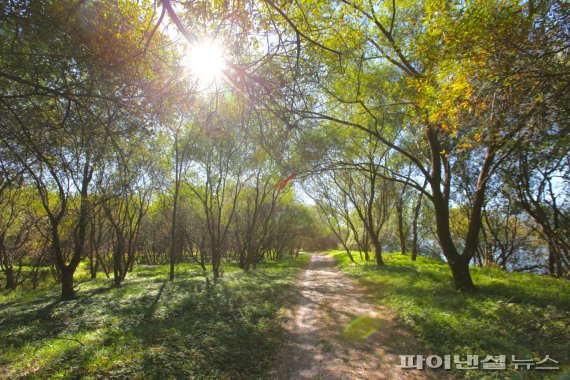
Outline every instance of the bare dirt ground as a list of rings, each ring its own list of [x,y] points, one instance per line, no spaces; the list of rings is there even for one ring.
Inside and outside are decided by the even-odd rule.
[[[401,368],[399,355],[427,354],[410,334],[398,326],[391,312],[369,299],[356,283],[337,268],[334,257],[312,254],[311,262],[298,281],[299,296],[298,305],[292,312],[286,327],[289,335],[289,340],[279,356],[279,363],[273,371],[271,377],[277,379],[441,379],[449,377],[445,372]]]

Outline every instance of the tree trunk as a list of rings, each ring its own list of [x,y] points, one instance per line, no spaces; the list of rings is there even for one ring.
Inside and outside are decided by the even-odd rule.
[[[398,220],[398,228],[400,244],[401,252],[402,255],[406,255],[406,242],[404,230],[403,215],[403,206],[401,201],[396,205]]]
[[[471,291],[476,290],[472,280],[469,269],[469,261],[462,258],[459,258],[453,261],[449,261],[449,265],[451,269],[454,283],[456,289],[463,291]]]
[[[381,244],[378,239],[374,239],[373,243],[375,251],[376,261],[377,265],[380,266],[384,266],[384,262],[382,256],[382,249]]]
[[[485,200],[485,192],[495,155],[495,149],[489,146],[484,159],[481,165],[475,192],[473,196],[465,242],[465,248],[460,256],[451,236],[449,203],[451,188],[451,173],[450,163],[443,152],[444,151],[440,143],[437,130],[431,128],[426,131],[430,148],[432,165],[432,173],[429,178],[429,182],[432,192],[432,200],[434,208],[436,223],[436,231],[441,249],[450,266],[456,289],[461,290],[475,290],[469,271],[469,262],[475,253],[482,223],[482,210]]]
[[[487,267],[495,267],[496,265],[492,247],[490,243],[485,243],[485,249],[484,247],[485,253],[484,266]]]
[[[218,260],[214,260],[213,258],[212,267],[214,278],[214,282],[218,282],[217,281],[219,277],[220,272],[219,271],[219,264]]]
[[[452,272],[455,288],[458,290],[467,291],[474,290],[475,288],[469,272],[469,262],[472,256],[466,255],[459,255],[452,239],[449,227],[449,214],[447,208],[439,209],[437,202],[434,202],[436,214],[437,234],[440,246]]]
[[[67,267],[61,271],[61,277],[62,288],[61,299],[64,300],[70,300],[74,298],[75,294],[73,287],[74,281],[73,275],[74,271]]]
[[[90,278],[93,279],[95,279],[97,275],[97,273],[99,262],[97,258],[91,253],[89,259]]]
[[[555,266],[555,253],[554,253],[552,244],[549,241],[549,252],[548,261],[549,275],[553,277],[557,276],[556,275]]]
[[[365,261],[369,261],[370,259],[369,253],[370,251],[370,240],[367,232],[365,228],[362,235],[362,243],[364,254]]]
[[[117,246],[114,253],[114,284],[116,287],[120,287],[123,277],[124,279],[123,272],[124,271],[123,264],[123,259],[124,249],[120,238],[118,238]]]
[[[39,264],[37,264],[34,268],[32,278],[32,286],[33,290],[36,290],[39,282]]]
[[[414,212],[412,224],[412,245],[411,260],[416,261],[419,249],[418,244],[418,221],[421,209],[423,195],[424,194],[420,192]]]
[[[342,240],[341,239],[341,244],[345,250],[348,256],[352,263],[355,263],[353,255],[351,254],[350,247]]]
[[[57,230],[58,223],[52,223],[52,230],[55,226],[55,237],[57,237],[56,264],[61,269],[62,281],[62,292],[61,296],[62,300],[69,300],[74,298],[73,280],[73,275],[83,256],[91,207],[88,195],[89,184],[92,178],[93,170],[90,164],[90,156],[87,152],[87,157],[83,167],[83,177],[80,198],[80,203],[78,225],[73,255],[69,264],[65,267],[61,249],[61,244]]]
[[[97,254],[97,262],[100,263],[106,277],[108,280],[110,277],[110,270],[105,263],[105,259],[104,261],[100,256],[98,252]]]
[[[169,258],[170,269],[169,272],[169,280],[172,281],[174,280],[175,272],[175,267],[176,245],[176,236],[175,238],[176,230],[176,211],[174,211],[173,214],[172,228],[171,239],[171,244]],[[176,210],[176,206],[174,206],[174,210]]]
[[[246,249],[241,249],[239,253],[239,267],[244,270],[247,271],[248,271],[249,267],[249,260],[247,260],[247,256],[245,250]]]
[[[176,236],[178,227],[177,213],[178,207],[178,201],[181,183],[181,168],[180,155],[178,143],[178,132],[175,136],[174,146],[175,150],[175,179],[173,199],[173,204],[171,226],[171,237],[169,257],[170,270],[169,271],[169,281],[173,281],[175,274],[175,267],[176,257],[178,249]]]
[[[5,271],[6,277],[6,289],[14,290],[17,286],[13,268],[11,265],[6,267]]]
[[[549,254],[549,275],[553,277],[559,277],[565,274],[564,272],[559,252],[558,253],[557,247],[552,238],[548,238]]]
[[[175,257],[175,253],[176,247],[175,249],[176,244],[175,242],[171,242],[172,246],[169,257],[169,263],[170,267],[169,272],[169,281],[173,281],[175,276],[175,264],[176,262]]]
[[[355,262],[353,255],[352,255],[350,250],[349,247],[345,246],[345,250],[349,258],[352,263],[356,263]]]

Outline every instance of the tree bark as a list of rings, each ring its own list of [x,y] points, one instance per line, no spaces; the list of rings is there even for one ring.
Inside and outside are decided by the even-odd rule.
[[[218,253],[213,253],[212,256],[212,268],[214,277],[214,281],[217,282],[217,281],[220,276],[220,271],[219,270],[221,261],[220,257]]]
[[[412,245],[411,260],[416,261],[419,249],[418,244],[418,221],[421,208],[423,193],[420,192],[416,206],[414,210],[412,225]]]
[[[178,178],[175,187],[175,192],[173,202],[172,222],[171,229],[171,241],[169,262],[170,266],[169,275],[169,280],[172,281],[174,280],[175,272],[175,264],[176,260],[175,260],[177,248],[176,234],[177,230],[177,209],[179,190],[179,182]]]
[[[13,268],[11,265],[5,268],[6,280],[6,289],[14,290],[17,286]]]
[[[548,261],[549,275],[553,277],[557,276],[556,275],[555,268],[555,254],[553,250],[553,248],[551,244],[549,244],[549,254]]]
[[[114,262],[113,268],[114,274],[114,286],[119,287],[124,277],[123,273],[125,269],[124,270],[123,264],[124,246],[122,241],[122,237],[118,234],[117,241],[113,256]]]
[[[469,272],[469,262],[472,256],[459,255],[453,242],[449,227],[449,213],[447,208],[441,209],[438,210],[438,205],[436,205],[436,220],[437,230],[436,230],[440,246],[451,270],[454,283],[456,289],[466,291],[474,290],[475,288]],[[434,197],[434,205],[438,203],[435,199],[438,199]]]
[[[90,277],[91,279],[95,279],[97,277],[97,273],[99,264],[99,262],[96,256],[92,253],[91,252],[89,259]]]
[[[402,256],[407,254],[406,249],[406,242],[404,230],[403,215],[403,202],[401,198],[396,205],[398,220],[398,228],[400,244],[401,252]]]
[[[469,271],[469,263],[476,251],[478,239],[482,222],[482,208],[484,204],[484,196],[487,183],[494,157],[494,149],[488,148],[486,155],[480,170],[469,219],[468,230],[465,240],[465,247],[461,255],[457,250],[452,238],[450,227],[449,203],[451,187],[451,176],[449,162],[444,153],[435,130],[429,128],[427,135],[430,146],[432,165],[432,174],[429,179],[436,220],[436,233],[443,253],[449,264],[456,290],[470,291],[475,289]]]
[[[61,299],[64,300],[70,300],[74,298],[75,294],[73,287],[74,283],[74,277],[73,279],[74,270],[68,267],[67,267],[61,271],[62,288]]]
[[[384,262],[382,256],[382,248],[379,239],[375,238],[374,240],[373,238],[373,244],[375,251],[376,260],[377,266],[384,266]]]
[[[462,291],[471,291],[475,289],[470,273],[469,268],[469,261],[462,258],[459,258],[453,261],[449,261],[449,265],[451,269],[455,288]]]
[[[182,166],[178,143],[178,131],[175,135],[174,145],[175,153],[175,178],[173,200],[173,204],[171,226],[171,237],[169,257],[169,263],[170,267],[169,272],[169,281],[173,281],[175,274],[175,266],[178,247],[177,242],[177,235],[176,237],[178,226],[177,214],[178,208],[178,201],[181,183]]]

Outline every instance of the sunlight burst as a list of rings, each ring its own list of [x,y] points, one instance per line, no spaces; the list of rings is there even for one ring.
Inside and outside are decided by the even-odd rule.
[[[226,68],[226,62],[224,56],[224,49],[218,44],[212,41],[203,41],[188,48],[188,50],[183,59],[183,63],[190,71],[193,76],[202,84],[206,86],[209,86],[221,80],[223,73]]]

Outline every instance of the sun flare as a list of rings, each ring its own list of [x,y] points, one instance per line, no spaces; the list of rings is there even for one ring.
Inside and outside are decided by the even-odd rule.
[[[212,41],[203,41],[189,47],[183,59],[183,63],[190,71],[191,75],[203,85],[208,86],[220,81],[226,66],[224,55],[224,49],[218,44]]]

